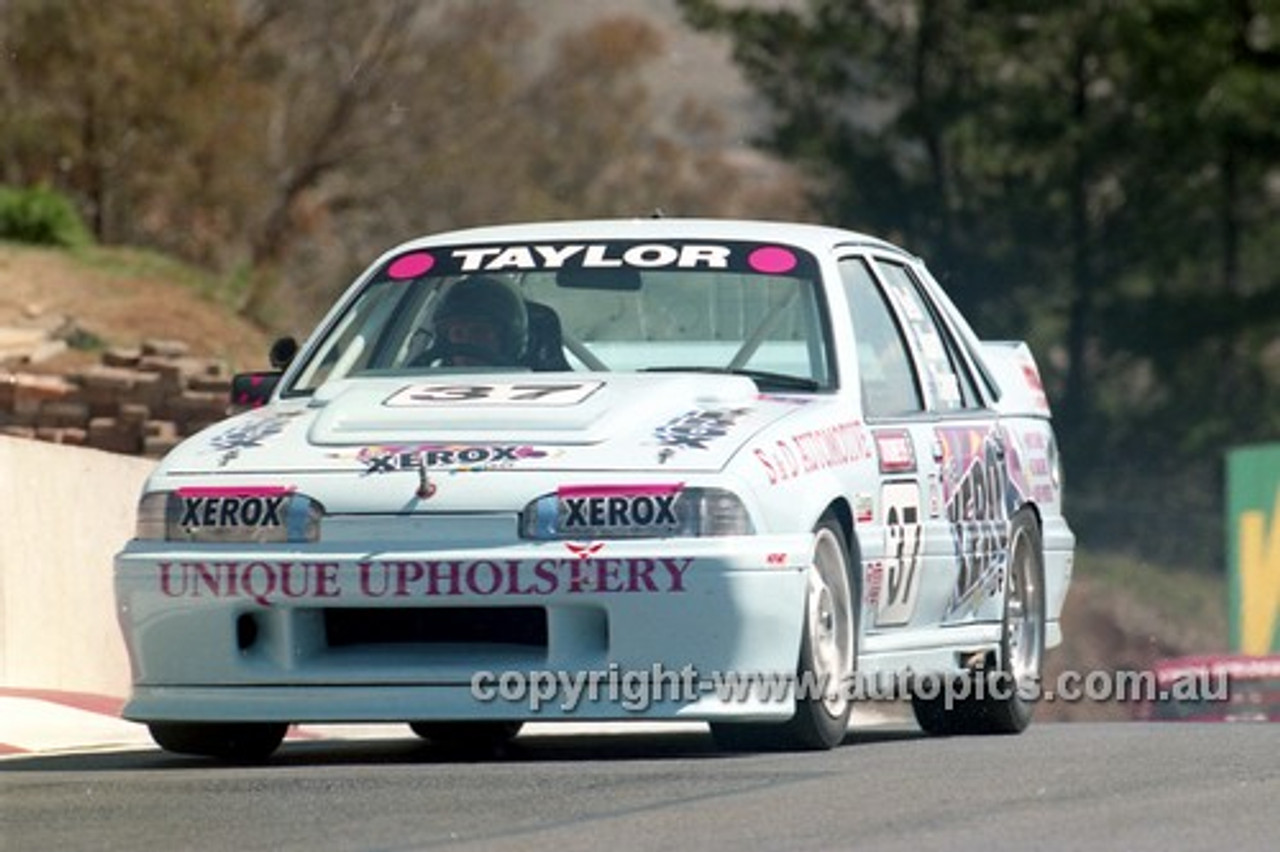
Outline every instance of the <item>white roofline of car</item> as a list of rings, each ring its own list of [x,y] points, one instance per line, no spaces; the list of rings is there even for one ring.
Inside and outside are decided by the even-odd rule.
[[[396,246],[393,252],[430,245],[530,239],[643,238],[650,234],[666,238],[737,239],[786,242],[812,249],[820,246],[824,249],[839,245],[862,247],[868,246],[912,257],[911,253],[885,240],[860,232],[826,225],[750,219],[676,218],[618,218],[610,219],[559,220],[488,225],[423,235]]]

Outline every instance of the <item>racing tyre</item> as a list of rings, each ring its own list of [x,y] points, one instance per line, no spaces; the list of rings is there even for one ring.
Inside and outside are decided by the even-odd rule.
[[[164,750],[176,753],[211,757],[234,763],[252,763],[264,761],[277,749],[285,737],[288,727],[286,723],[185,723],[155,722],[148,725],[151,738]]]
[[[499,749],[516,737],[524,723],[517,721],[497,721],[493,722],[410,722],[410,728],[418,736],[445,750],[466,753],[486,753]]]
[[[969,697],[954,700],[948,709],[946,694],[913,695],[912,704],[917,722],[924,731],[932,735],[968,734],[1016,734],[1026,729],[1030,723],[1038,693],[1044,653],[1045,625],[1043,548],[1038,524],[1032,510],[1024,508],[1015,513],[1010,528],[1009,560],[1004,601],[999,669],[995,672],[977,670],[963,676],[971,679],[984,678],[985,683],[970,682],[956,693]]]
[[[827,750],[841,743],[847,732],[852,704],[846,685],[855,668],[858,643],[857,613],[851,578],[849,549],[841,526],[832,516],[825,516],[816,527],[808,577],[804,626],[797,675],[798,694],[795,699],[795,714],[786,724],[716,722],[710,726],[713,739],[719,748],[730,751],[799,750]]]

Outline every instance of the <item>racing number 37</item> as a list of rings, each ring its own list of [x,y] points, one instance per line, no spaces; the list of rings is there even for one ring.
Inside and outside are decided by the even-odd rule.
[[[886,579],[884,592],[876,616],[876,626],[900,625],[909,622],[914,612],[920,575],[921,526],[920,521],[920,496],[918,484],[912,482],[891,482],[884,485],[883,494],[886,516],[885,536],[886,542]]]
[[[521,404],[556,405],[573,405],[582,402],[601,386],[601,382],[579,383],[511,383],[482,385],[468,384],[417,384],[402,388],[386,400],[386,405],[394,407],[408,407],[421,405],[454,404],[516,405]]]

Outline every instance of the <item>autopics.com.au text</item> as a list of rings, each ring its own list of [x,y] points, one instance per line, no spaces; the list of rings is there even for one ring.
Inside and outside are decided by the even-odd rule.
[[[721,703],[782,703],[808,698],[828,697],[859,701],[895,700],[911,694],[926,699],[941,699],[946,708],[971,700],[1006,699],[1015,695],[1029,701],[1066,702],[1155,701],[1173,699],[1181,701],[1229,701],[1229,683],[1225,674],[1192,675],[1169,684],[1159,684],[1153,672],[1120,670],[1062,671],[1047,686],[1038,678],[1016,679],[1004,672],[983,672],[981,677],[903,673],[879,673],[846,677],[836,682],[812,673],[711,672],[705,676],[690,665],[676,669],[658,663],[644,669],[627,669],[612,663],[602,670],[476,671],[470,681],[471,697],[483,703],[502,702],[522,704],[535,714],[551,707],[568,714],[587,704],[610,704],[638,714],[658,703],[692,703],[707,697]]]

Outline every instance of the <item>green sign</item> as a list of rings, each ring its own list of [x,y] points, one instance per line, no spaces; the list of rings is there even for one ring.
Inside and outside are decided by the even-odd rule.
[[[1239,652],[1258,655],[1280,652],[1280,442],[1232,450],[1227,456],[1227,543],[1230,590],[1230,624],[1232,648]]]

